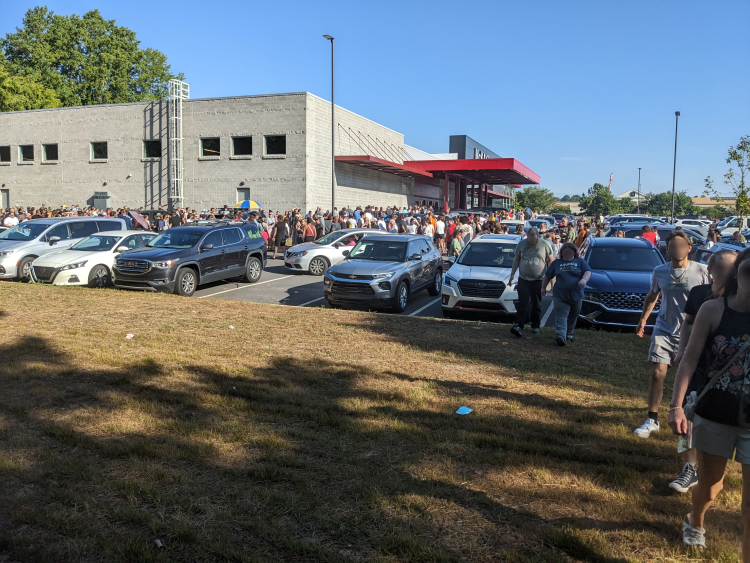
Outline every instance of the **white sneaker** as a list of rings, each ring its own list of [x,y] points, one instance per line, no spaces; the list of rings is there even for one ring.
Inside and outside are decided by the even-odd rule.
[[[659,422],[652,419],[648,418],[643,424],[634,431],[635,435],[642,438],[649,438],[650,434],[655,432],[659,432],[660,428]]]

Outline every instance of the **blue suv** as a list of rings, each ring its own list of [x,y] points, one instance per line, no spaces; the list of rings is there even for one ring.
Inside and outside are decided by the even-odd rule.
[[[622,329],[635,329],[640,319],[645,298],[650,290],[651,276],[655,267],[665,263],[662,253],[647,240],[610,237],[586,239],[580,248],[580,254],[588,263],[592,271],[591,277],[584,290],[584,298],[579,319],[584,325]],[[659,309],[658,300],[646,324],[647,328],[652,329]]]

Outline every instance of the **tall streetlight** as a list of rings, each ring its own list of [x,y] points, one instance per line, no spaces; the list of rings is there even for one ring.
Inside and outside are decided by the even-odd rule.
[[[639,166],[639,176],[637,192],[637,207],[638,205],[637,213],[640,214],[640,197],[641,177],[641,169]]]
[[[331,103],[332,107],[331,109],[332,119],[331,123],[332,147],[331,153],[332,159],[332,170],[331,193],[331,213],[335,207],[335,186],[336,182],[335,175],[335,101],[334,96],[335,92],[334,71],[334,37],[327,35],[323,35],[323,37],[331,42]]]
[[[671,220],[674,224],[674,212],[675,190],[675,183],[676,165],[677,143],[678,123],[680,115],[680,111],[676,111],[675,114],[676,119],[675,134],[674,164],[673,167],[673,184],[672,195],[671,216]]]

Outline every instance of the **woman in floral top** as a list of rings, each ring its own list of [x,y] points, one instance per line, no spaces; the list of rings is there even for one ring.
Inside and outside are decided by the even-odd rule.
[[[736,259],[733,279],[729,281],[723,298],[706,301],[699,309],[683,359],[679,366],[674,386],[668,423],[676,435],[687,435],[688,422],[682,409],[684,397],[692,378],[696,378],[691,387],[699,395],[715,374],[722,372],[730,360],[733,364],[697,404],[693,424],[693,446],[697,451],[700,476],[697,486],[693,489],[692,510],[683,523],[683,542],[688,546],[705,547],[704,516],[711,502],[721,489],[727,460],[733,458],[742,464],[744,486],[742,504],[744,528],[743,543],[743,561],[750,561],[750,346],[733,360],[736,353],[750,337],[750,249],[746,249]]]

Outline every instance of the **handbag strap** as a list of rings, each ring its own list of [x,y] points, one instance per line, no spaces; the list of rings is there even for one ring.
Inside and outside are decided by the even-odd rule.
[[[750,347],[750,339],[747,339],[720,371],[715,374],[704,388],[696,399],[695,404],[697,404],[705,395],[727,371],[731,366],[748,347]]]

